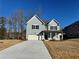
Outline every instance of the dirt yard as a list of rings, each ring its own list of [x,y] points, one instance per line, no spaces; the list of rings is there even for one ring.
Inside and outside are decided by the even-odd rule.
[[[79,59],[79,40],[67,40],[63,41],[46,41],[44,42],[46,46],[47,47],[49,52],[51,55],[53,59]]]
[[[21,40],[0,40],[0,51],[13,45],[19,43],[23,41]]]

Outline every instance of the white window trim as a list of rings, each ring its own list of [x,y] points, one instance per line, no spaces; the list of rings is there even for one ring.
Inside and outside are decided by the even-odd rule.
[[[34,28],[35,30],[37,25],[40,26],[37,24],[32,24],[36,27]],[[39,29],[39,28],[38,27],[38,29]]]

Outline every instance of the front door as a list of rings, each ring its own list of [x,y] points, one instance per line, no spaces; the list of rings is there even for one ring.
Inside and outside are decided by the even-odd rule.
[[[48,34],[46,32],[44,36],[46,41],[47,39],[48,41]]]

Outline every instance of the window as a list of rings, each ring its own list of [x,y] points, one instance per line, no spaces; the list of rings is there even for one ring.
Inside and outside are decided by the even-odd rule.
[[[32,25],[32,29],[35,29],[35,25]]]
[[[50,26],[50,30],[57,30],[57,26]]]
[[[36,29],[39,29],[39,25],[36,25]]]
[[[32,29],[39,29],[39,25],[32,25]]]

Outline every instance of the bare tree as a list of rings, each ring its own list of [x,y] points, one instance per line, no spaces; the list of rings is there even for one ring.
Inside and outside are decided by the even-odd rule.
[[[22,38],[23,26],[23,16],[24,18],[23,11],[22,10],[18,10],[16,13],[16,15],[18,26],[18,33],[19,33],[18,37]]]
[[[15,35],[13,35],[15,39],[17,36],[17,20],[16,16],[13,16],[12,18],[13,30],[13,34]]]
[[[8,22],[8,38],[13,38],[11,37],[12,29],[12,20],[13,19],[9,18],[7,24]]]

